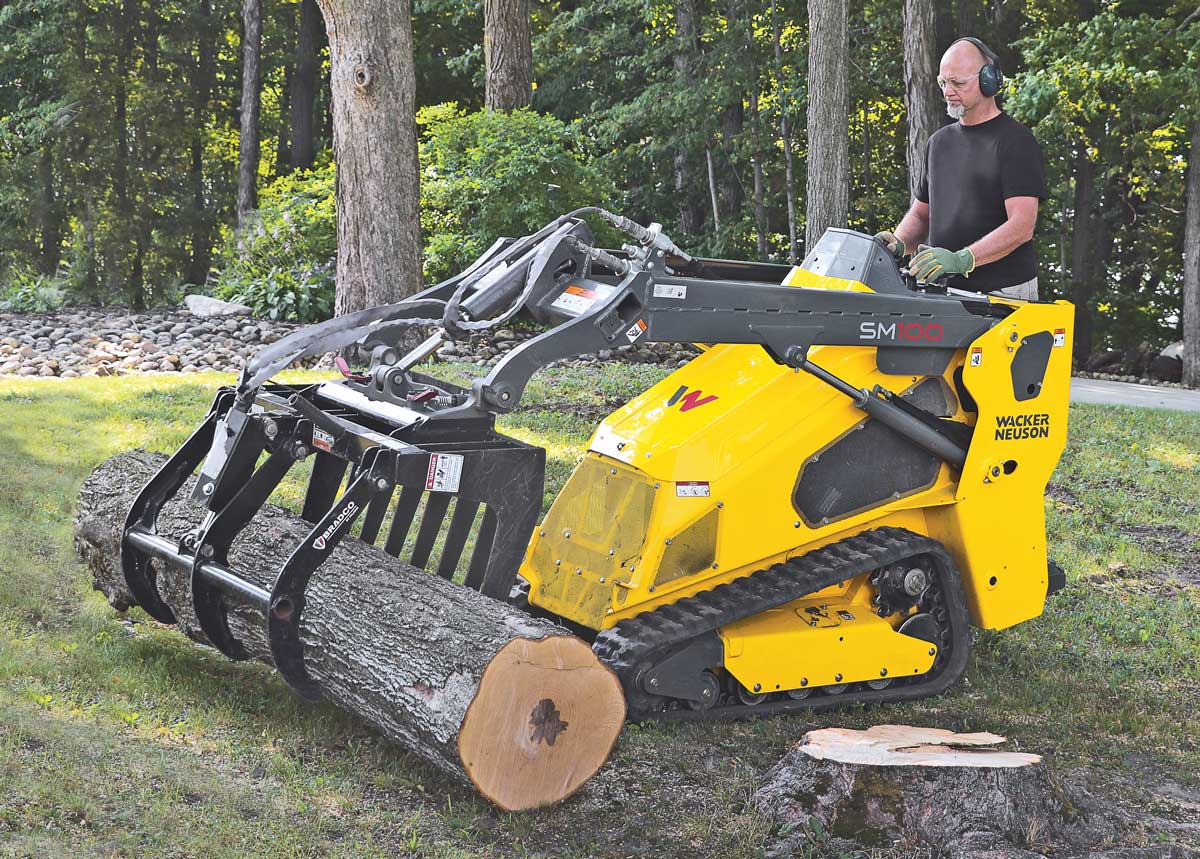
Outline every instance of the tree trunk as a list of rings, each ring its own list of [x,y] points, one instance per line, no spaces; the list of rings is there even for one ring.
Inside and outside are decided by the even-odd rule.
[[[787,104],[788,100],[783,80],[781,24],[777,11],[777,0],[772,0],[771,7],[775,69],[777,81],[781,137],[785,161],[785,193],[788,221],[789,249],[789,262],[794,266],[798,259],[794,172],[790,130],[787,112]]]
[[[485,105],[487,109],[507,112],[530,105],[532,100],[532,58],[530,13],[529,0],[484,0]]]
[[[863,731],[828,729],[809,732],[764,778],[764,784],[755,794],[755,807],[780,823],[807,826],[814,816],[831,835],[853,837],[857,842],[933,846],[939,854],[983,856],[1035,855],[1012,849],[1051,838],[1078,847],[1097,845],[1117,829],[1109,809],[1095,815],[1089,795],[1068,790],[1048,773],[1038,756],[984,749],[983,745],[1003,742],[1005,738],[989,734],[956,734],[945,730],[882,724]],[[793,839],[802,847],[806,837],[802,829]]]
[[[1187,171],[1186,192],[1186,213],[1183,260],[1183,382],[1192,387],[1200,387],[1200,118],[1193,121]]]
[[[310,168],[315,160],[316,146],[315,102],[318,82],[317,78],[319,57],[320,13],[316,0],[302,0],[301,4],[294,72],[291,83],[290,110],[290,166],[293,170]]]
[[[199,0],[199,30],[195,76],[191,83],[192,94],[194,98],[191,117],[192,135],[190,146],[190,167],[189,180],[192,198],[190,254],[184,277],[187,283],[201,285],[206,284],[211,260],[211,244],[210,233],[213,221],[206,198],[206,186],[204,172],[204,147],[211,92],[214,81],[213,38],[210,0]]]
[[[1095,253],[1095,241],[1094,230],[1097,225],[1093,218],[1095,202],[1095,166],[1087,155],[1086,148],[1081,145],[1075,161],[1075,186],[1072,237],[1072,260],[1071,299],[1075,306],[1074,352],[1077,366],[1085,366],[1092,350],[1093,312],[1092,260]]]
[[[869,105],[870,101],[868,97],[864,97],[862,109],[862,174],[863,190],[866,200],[866,223],[874,228],[876,221],[875,195],[872,186],[872,168]]]
[[[626,708],[618,680],[585,643],[554,624],[410,566],[357,539],[343,539],[311,581],[300,625],[306,671],[330,701],[358,716],[450,776],[473,783],[483,795],[504,809],[516,810],[554,803],[575,791],[604,763],[620,730]],[[106,460],[82,485],[77,508],[75,546],[94,577],[94,584],[118,610],[135,604],[122,575],[120,552],[126,511],[146,482],[166,460],[159,454],[135,451]],[[239,534],[228,565],[248,581],[269,590],[280,562],[280,547],[298,545],[308,537],[312,526],[291,513],[269,505]],[[204,643],[191,599],[189,575],[169,566],[158,571],[157,586],[185,635]],[[252,657],[271,664],[265,618],[259,611],[229,600],[229,627]],[[175,538],[196,525],[190,479],[159,515],[159,533]]]
[[[763,261],[767,260],[768,251],[767,234],[768,226],[764,195],[764,179],[761,154],[759,148],[761,140],[761,128],[759,118],[757,70],[752,67],[752,85],[749,97],[749,106],[753,131],[753,154],[751,158],[753,177],[753,200],[756,231],[756,245],[758,260]]]
[[[976,10],[978,6],[978,0],[956,0],[957,33],[954,35],[958,37],[974,35],[976,23]],[[949,42],[943,49],[948,46]]]
[[[806,252],[813,247],[829,227],[845,227],[848,219],[849,197],[848,79],[849,71],[847,0],[821,0],[808,3],[810,31],[809,52],[808,164],[807,178]]]
[[[332,80],[334,153],[337,166],[336,190],[338,243],[336,314],[340,315],[399,300],[420,290],[422,280],[419,210],[419,171],[415,112],[416,88],[409,0],[319,0],[329,38]]]
[[[38,190],[41,200],[36,213],[39,221],[40,243],[37,268],[41,274],[52,275],[56,273],[61,258],[65,218],[66,214],[59,195],[55,189],[54,156],[54,140],[48,137],[43,143],[39,164],[39,186]]]
[[[709,188],[713,219],[714,232],[718,234],[720,230],[719,197],[716,182],[715,170],[711,147],[706,145],[705,152],[708,184]]]
[[[673,56],[673,63],[677,84],[680,88],[693,86],[693,66],[698,45],[698,19],[694,0],[676,0],[675,15],[677,46]],[[689,146],[681,142],[673,155],[674,187],[678,209],[679,228],[683,234],[694,235],[699,234],[703,220],[702,210],[694,201],[694,189],[689,162]]]
[[[242,49],[242,80],[241,85],[237,224],[240,229],[249,215],[257,206],[257,174],[259,162],[259,126],[262,18],[262,0],[243,0],[242,13],[243,28]]]
[[[903,26],[905,102],[907,119],[907,140],[906,157],[909,175],[910,195],[914,195],[925,177],[926,165],[925,157],[928,139],[941,125],[943,100],[936,86],[936,72],[939,60],[936,50],[936,26],[933,0],[903,0]]]
[[[280,91],[278,109],[278,117],[275,152],[275,160],[274,171],[276,175],[285,175],[291,171],[290,156],[290,128],[292,85],[292,81],[295,74],[294,66],[290,63],[284,66],[283,74],[284,79]]]

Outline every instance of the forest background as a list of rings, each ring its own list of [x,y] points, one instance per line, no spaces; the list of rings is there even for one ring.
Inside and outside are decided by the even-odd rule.
[[[770,0],[414,0],[389,4],[380,31],[409,20],[419,161],[420,277],[398,277],[401,295],[456,272],[500,235],[522,235],[577,205],[601,205],[645,223],[659,220],[682,247],[700,255],[786,262],[802,258],[827,199],[844,192],[844,225],[870,233],[895,226],[910,200],[915,104],[936,124],[947,122],[935,83],[937,57],[957,35],[975,35],[998,51],[1007,79],[1002,106],[1033,129],[1044,150],[1048,189],[1036,232],[1042,298],[1068,298],[1077,304],[1076,359],[1082,365],[1108,349],[1143,356],[1185,336],[1185,295],[1190,293],[1189,346],[1200,334],[1200,11],[1193,0]],[[334,108],[326,27],[338,3],[309,0],[11,0],[0,3],[0,297],[14,310],[47,310],[65,303],[114,304],[140,309],[199,292],[244,300],[266,316],[315,320],[333,314],[338,267]],[[518,58],[518,75],[499,79],[497,45]],[[809,38],[832,19],[836,38]]]

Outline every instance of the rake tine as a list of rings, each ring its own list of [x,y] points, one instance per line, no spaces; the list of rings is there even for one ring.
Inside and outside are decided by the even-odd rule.
[[[451,579],[456,569],[479,506],[479,502],[458,497],[436,573],[443,578]]]
[[[384,551],[394,557],[398,557],[406,539],[418,505],[423,492],[421,488],[414,486],[402,486],[393,519],[385,546]]]
[[[443,521],[452,496],[439,492],[430,494],[428,498],[414,546],[411,562],[416,567],[424,568],[428,562],[434,543]]]

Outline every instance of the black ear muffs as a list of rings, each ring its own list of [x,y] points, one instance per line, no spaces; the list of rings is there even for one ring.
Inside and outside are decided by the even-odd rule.
[[[951,45],[961,42],[969,42],[979,49],[988,62],[980,69],[978,75],[981,94],[985,97],[991,97],[996,95],[1002,87],[1004,82],[1004,77],[999,65],[999,57],[994,52],[978,39],[973,37],[963,37],[957,40]]]

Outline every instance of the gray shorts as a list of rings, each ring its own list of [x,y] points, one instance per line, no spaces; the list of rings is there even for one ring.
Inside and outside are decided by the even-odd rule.
[[[1038,280],[1036,277],[1028,281],[1017,285],[998,290],[994,290],[991,294],[1028,301],[1038,301]]]

